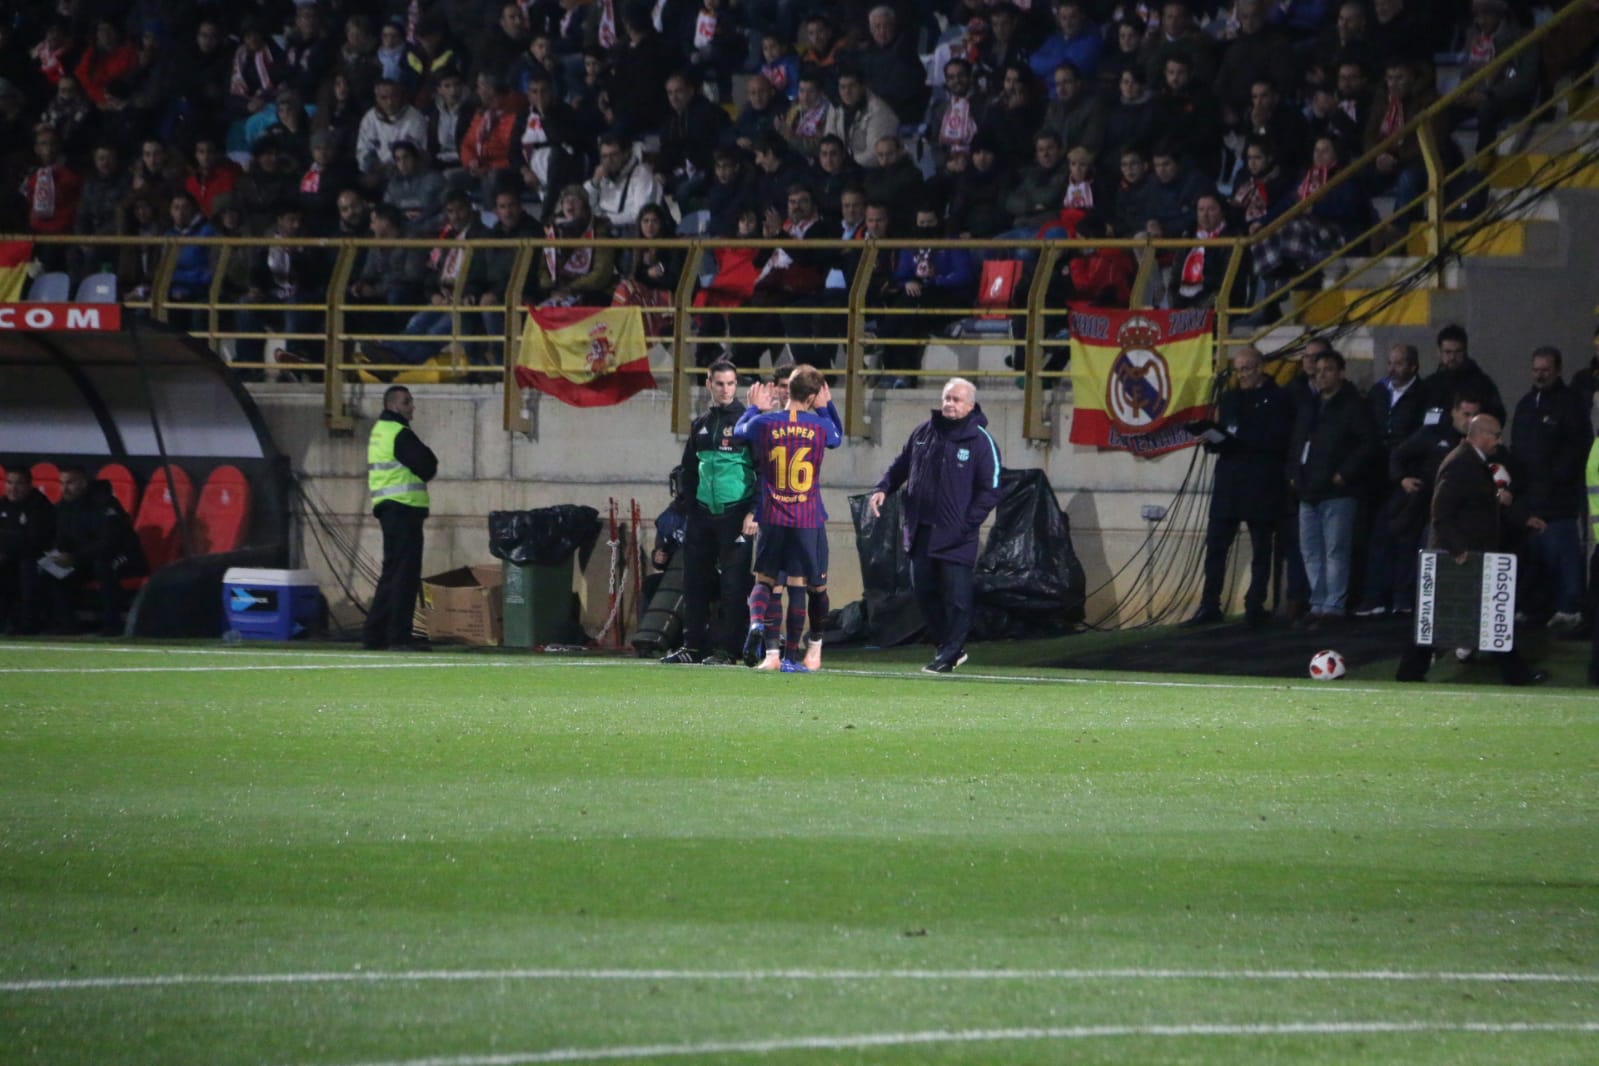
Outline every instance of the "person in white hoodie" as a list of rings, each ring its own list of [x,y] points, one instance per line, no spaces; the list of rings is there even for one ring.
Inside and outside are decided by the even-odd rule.
[[[398,142],[407,141],[414,145],[427,144],[427,120],[416,108],[407,103],[400,84],[388,79],[380,79],[374,89],[374,105],[362,118],[358,128],[356,154],[358,165],[365,182],[373,187],[386,181],[393,168],[392,146]]]
[[[664,196],[662,183],[650,167],[637,156],[632,145],[612,133],[598,137],[600,159],[592,178],[585,185],[594,214],[607,220],[618,237],[636,235],[639,213],[647,204],[663,202]]]

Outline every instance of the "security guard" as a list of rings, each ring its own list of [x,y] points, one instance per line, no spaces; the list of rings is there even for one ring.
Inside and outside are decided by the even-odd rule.
[[[409,389],[393,385],[384,392],[384,409],[370,433],[368,453],[369,486],[374,512],[382,531],[383,551],[381,572],[363,629],[363,646],[369,649],[428,650],[428,641],[412,638],[412,618],[420,590],[424,522],[429,512],[429,495],[425,484],[437,474],[437,457],[409,427],[415,404]]]
[[[1594,548],[1590,564],[1589,597],[1589,624],[1592,630],[1590,659],[1586,678],[1591,686],[1599,686],[1599,438],[1590,446],[1585,472],[1588,501],[1588,508]]]

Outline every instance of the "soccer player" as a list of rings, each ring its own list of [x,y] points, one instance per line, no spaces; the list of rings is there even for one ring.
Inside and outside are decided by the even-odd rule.
[[[818,480],[825,449],[839,446],[843,437],[826,381],[814,367],[799,365],[789,379],[789,399],[783,410],[768,410],[773,386],[761,382],[751,386],[747,409],[734,431],[734,438],[750,442],[759,477],[756,518],[760,528],[755,557],[755,584],[749,599],[750,626],[744,648],[745,665],[772,669],[766,649],[766,616],[779,576],[785,574],[790,597],[785,618],[786,644],[790,654],[778,666],[784,672],[809,672],[821,668],[821,632],[828,614],[826,517]],[[808,613],[812,635],[802,660],[795,661],[794,654],[800,646]],[[796,592],[805,589],[803,602]]]

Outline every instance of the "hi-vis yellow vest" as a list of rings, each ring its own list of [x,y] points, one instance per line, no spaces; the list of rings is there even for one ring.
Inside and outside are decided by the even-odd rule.
[[[1586,481],[1588,496],[1588,512],[1596,545],[1599,544],[1599,439],[1596,439],[1590,449],[1586,466]]]
[[[420,508],[428,508],[430,504],[426,484],[420,477],[396,459],[394,449],[397,436],[407,427],[398,421],[383,419],[375,423],[369,441],[368,456],[369,488],[373,507],[386,500]]]

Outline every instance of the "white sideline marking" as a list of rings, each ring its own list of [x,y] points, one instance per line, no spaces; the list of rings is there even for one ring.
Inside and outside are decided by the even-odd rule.
[[[0,675],[286,670],[313,671],[349,669],[486,668],[640,668],[656,665],[647,660],[621,658],[493,657],[413,656],[401,661],[372,661],[381,652],[345,653],[308,653],[285,649],[178,649],[100,645],[17,644],[15,650],[78,651],[214,656],[308,656],[319,660],[285,665],[246,665],[207,667],[148,666],[144,667],[0,667]],[[1285,679],[1261,678],[1250,681],[1186,681],[1125,677],[1048,676],[962,672],[954,675],[924,676],[911,663],[901,670],[824,667],[823,673],[844,676],[930,683],[969,681],[1034,685],[1103,685],[1138,688],[1292,692],[1370,696],[1391,694],[1393,689]],[[1516,696],[1497,686],[1469,687],[1438,685],[1424,691],[1453,698],[1489,698],[1500,701]],[[1543,689],[1525,692],[1542,703],[1552,701],[1592,701],[1585,693]]]
[[[492,970],[341,971],[268,974],[187,974],[0,981],[0,992],[65,991],[86,989],[218,985],[515,981],[711,981],[744,982],[778,981],[823,982],[889,981],[1097,981],[1128,980],[1191,981],[1454,982],[1553,984],[1599,984],[1599,973],[1360,970],[1206,970],[1131,968],[1085,969],[834,969],[707,970],[574,968],[525,968]]]
[[[738,1054],[761,1054],[791,1050],[848,1050],[919,1045],[1094,1039],[1122,1037],[1334,1036],[1349,1035],[1436,1033],[1518,1034],[1599,1032],[1599,1022],[1553,1023],[1368,1022],[1304,1022],[1300,1023],[1123,1025],[1012,1028],[980,1030],[947,1030],[781,1038],[759,1040],[557,1049],[537,1052],[437,1057],[368,1063],[361,1066],[526,1066],[530,1064]]]

